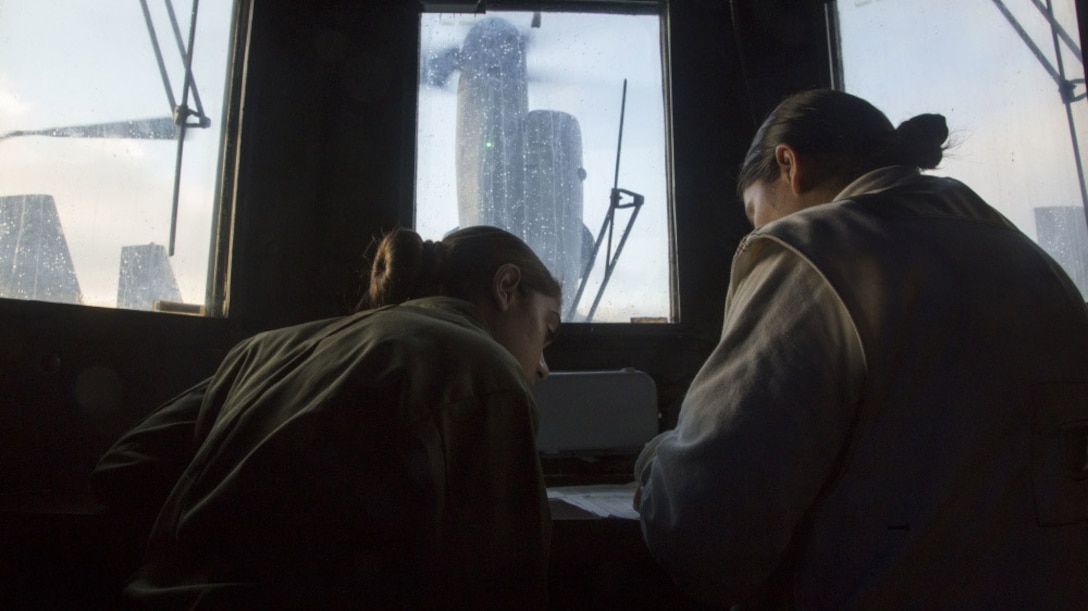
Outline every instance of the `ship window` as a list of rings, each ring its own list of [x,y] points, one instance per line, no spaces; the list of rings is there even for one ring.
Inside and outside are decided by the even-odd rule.
[[[0,4],[0,202],[0,297],[117,308],[215,314],[220,308],[210,307],[209,265],[215,241],[220,148],[223,132],[225,75],[231,50],[234,3],[190,0],[141,0],[137,2],[87,2],[80,0],[6,0]]]
[[[1073,0],[994,0],[987,2],[958,2],[950,0],[915,0],[908,2],[846,0],[836,3],[842,89],[873,102],[896,124],[920,113],[935,112],[947,117],[952,145],[935,173],[964,181],[1054,257],[1088,299],[1088,230],[1083,156],[1088,139],[1088,105],[1086,101],[1082,44]]]
[[[437,239],[460,227],[485,224],[502,227],[525,239],[564,286],[564,322],[672,322],[670,212],[666,146],[666,104],[661,15],[490,11],[483,13],[423,13],[420,17],[420,65],[418,95],[415,228],[425,239]]]

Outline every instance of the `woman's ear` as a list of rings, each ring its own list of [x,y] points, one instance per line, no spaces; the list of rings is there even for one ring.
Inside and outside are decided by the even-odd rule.
[[[793,194],[798,195],[811,188],[810,179],[810,164],[805,160],[799,157],[795,149],[788,144],[783,143],[775,146],[775,158],[780,170],[780,177],[789,187]]]
[[[851,180],[833,173],[826,160],[813,157],[799,155],[795,149],[787,144],[778,144],[775,149],[775,157],[780,170],[779,178],[787,187],[800,208],[804,208],[833,201],[835,197]]]
[[[521,279],[521,270],[516,264],[508,263],[499,267],[493,279],[491,295],[495,305],[499,312],[504,312],[510,308],[516,300]]]

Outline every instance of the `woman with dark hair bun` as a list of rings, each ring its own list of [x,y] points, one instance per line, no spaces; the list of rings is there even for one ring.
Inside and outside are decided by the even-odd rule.
[[[941,115],[919,115],[896,127],[867,101],[836,90],[814,90],[786,98],[759,127],[739,174],[738,189],[755,230],[742,241],[734,257],[720,343],[692,382],[675,427],[648,443],[635,467],[643,533],[658,562],[685,588],[706,601],[762,608],[839,609],[1083,609],[1088,597],[1088,323],[1084,299],[1057,263],[968,187],[953,179],[922,174],[940,162],[948,130]]]
[[[545,609],[550,517],[535,440],[537,416],[530,385],[549,374],[542,352],[559,328],[560,286],[533,252],[517,237],[493,227],[470,227],[433,243],[404,228],[384,235],[374,256],[364,308],[352,315],[258,334],[232,349],[213,376],[150,415],[114,445],[100,461],[91,479],[97,497],[111,508],[156,516],[142,566],[124,592],[127,603],[148,608]]]
[[[944,117],[938,114],[923,114],[910,119],[895,128],[883,113],[863,99],[836,90],[818,89],[795,94],[778,106],[767,118],[757,132],[738,175],[738,192],[744,200],[749,219],[757,228],[770,221],[805,207],[832,201],[849,183],[873,170],[888,167],[901,167],[906,170],[933,169],[941,162],[948,131]],[[776,189],[786,182],[797,180],[797,185],[786,185],[797,192],[796,201],[788,200],[777,193],[764,193],[764,189]],[[795,176],[797,168],[790,164],[797,156],[804,157],[803,175]],[[744,196],[750,191],[753,197]]]

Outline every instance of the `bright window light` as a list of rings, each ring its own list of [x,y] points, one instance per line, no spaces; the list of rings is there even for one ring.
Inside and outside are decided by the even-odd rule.
[[[459,227],[484,224],[502,227],[524,238],[564,285],[564,320],[571,322],[671,322],[670,242],[661,22],[659,15],[636,15],[494,11],[483,14],[424,13],[419,21],[421,35],[416,177],[416,229],[425,239],[437,239]]]
[[[947,117],[953,145],[934,174],[951,176],[966,183],[1055,257],[1088,299],[1088,230],[1083,156],[1088,142],[1088,117],[1081,43],[1073,0],[1055,0],[1044,3],[1034,0],[913,0],[909,2],[851,0],[838,2],[843,89],[871,101],[897,124],[915,115],[931,112]]]
[[[232,29],[233,2],[184,0],[147,0],[119,2],[88,2],[81,0],[6,0],[0,4],[0,298],[61,302],[103,307],[200,313],[205,307],[223,113],[224,88]],[[187,49],[191,49],[192,87],[185,89]]]

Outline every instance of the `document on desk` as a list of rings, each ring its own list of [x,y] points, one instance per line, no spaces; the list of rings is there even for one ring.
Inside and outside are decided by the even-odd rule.
[[[636,483],[632,482],[628,484],[616,485],[598,485],[553,487],[547,489],[547,495],[549,499],[560,500],[601,517],[611,517],[635,520],[639,519],[639,514],[633,509],[633,500],[636,487]]]

